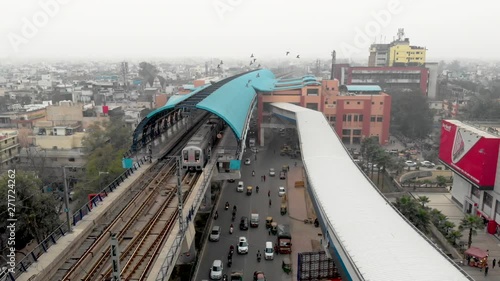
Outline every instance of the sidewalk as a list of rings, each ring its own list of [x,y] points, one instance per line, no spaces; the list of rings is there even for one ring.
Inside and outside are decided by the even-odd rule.
[[[297,280],[298,260],[298,253],[316,251],[322,251],[323,249],[320,245],[320,241],[322,238],[322,234],[320,228],[316,228],[311,224],[306,224],[302,221],[307,218],[314,218],[315,216],[309,196],[305,188],[294,188],[295,181],[299,181],[303,180],[303,168],[301,162],[297,160],[298,166],[296,167],[290,167],[287,177],[287,187],[288,209],[289,217],[291,218],[290,223],[293,238],[292,243],[292,253],[291,257],[292,263],[292,273],[291,275],[294,281]]]
[[[485,229],[477,230],[477,235],[472,237],[472,246],[474,246],[484,250],[489,250],[489,269],[488,276],[484,277],[484,269],[482,272],[477,268],[464,265],[463,269],[468,273],[476,280],[500,280],[500,268],[498,266],[496,268],[492,268],[492,260],[497,259],[497,264],[500,259],[500,240],[495,236],[487,233]],[[417,197],[420,196],[428,196],[430,201],[427,205],[432,208],[435,208],[439,210],[448,217],[451,222],[455,223],[457,229],[460,221],[464,216],[462,209],[457,206],[452,199],[450,192],[439,193],[413,192],[412,194]],[[468,237],[468,231],[464,231],[460,240],[467,243]]]

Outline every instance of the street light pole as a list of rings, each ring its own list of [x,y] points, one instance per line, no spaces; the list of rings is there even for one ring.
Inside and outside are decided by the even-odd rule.
[[[67,224],[68,228],[68,232],[72,232],[72,230],[70,218],[69,199],[68,188],[67,183],[65,166],[62,166],[64,183],[64,196],[65,208]]]

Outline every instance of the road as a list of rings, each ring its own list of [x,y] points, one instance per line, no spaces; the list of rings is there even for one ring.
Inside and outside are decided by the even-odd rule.
[[[219,216],[217,220],[212,219],[211,226],[219,225],[223,231],[219,242],[206,242],[200,261],[199,269],[194,281],[209,280],[209,271],[214,260],[219,259],[225,264],[223,272],[229,276],[232,271],[243,271],[245,280],[252,280],[254,271],[259,270],[265,273],[267,280],[291,280],[291,275],[285,275],[281,269],[281,263],[284,255],[275,255],[274,260],[264,261],[264,249],[266,241],[276,242],[276,235],[270,236],[265,226],[265,220],[267,216],[271,216],[280,224],[290,224],[288,215],[280,216],[280,205],[281,199],[278,195],[278,186],[286,186],[286,180],[280,180],[279,175],[282,165],[292,165],[296,161],[287,156],[279,156],[279,148],[284,140],[280,138],[273,138],[268,147],[259,148],[256,161],[253,153],[246,153],[242,159],[251,158],[251,165],[242,165],[241,172],[245,187],[249,185],[254,187],[253,193],[249,196],[244,192],[236,192],[237,181],[233,183],[226,182],[217,207]],[[260,217],[260,223],[258,227],[243,231],[239,229],[239,223],[241,216],[246,216],[250,219],[252,211],[258,212]],[[237,243],[240,236],[247,237],[249,244],[249,253],[245,255],[237,255],[236,250]],[[233,235],[229,234],[229,228],[231,223],[231,212],[234,204],[237,204],[237,213],[235,221]],[[227,267],[227,257],[231,243],[235,246],[235,252],[233,256],[233,263],[231,267]],[[272,166],[276,172],[276,177],[269,177],[269,170]],[[260,263],[256,260],[257,249],[262,253],[262,259]],[[271,191],[272,207],[269,206],[268,191]],[[225,212],[224,207],[226,201],[230,203],[230,209]],[[263,183],[260,177],[265,174],[267,180]],[[260,192],[256,193],[255,186],[259,186]],[[256,175],[252,177],[252,170],[255,170]]]

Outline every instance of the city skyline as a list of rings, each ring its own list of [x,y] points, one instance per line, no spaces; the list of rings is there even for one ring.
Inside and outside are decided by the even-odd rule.
[[[468,58],[479,59],[500,59],[500,55],[495,52],[500,45],[500,41],[488,37],[487,26],[494,26],[500,23],[494,14],[496,3],[492,1],[484,1],[492,7],[480,11],[478,6],[453,6],[452,17],[443,13],[449,6],[448,2],[388,0],[365,1],[353,3],[322,0],[310,2],[272,1],[219,0],[207,1],[197,0],[168,2],[144,1],[112,1],[100,2],[93,0],[82,2],[69,0],[14,1],[0,3],[0,58],[21,59],[40,58],[54,59],[77,58],[116,59],[193,57],[206,57],[243,59],[253,53],[259,59],[291,59],[284,54],[289,51],[293,59],[298,53],[303,60],[328,57],[332,50],[336,50],[338,59],[367,59],[369,45],[375,42],[389,43],[395,38],[399,27],[403,28],[412,45],[427,47],[427,60]],[[479,40],[488,40],[488,45],[480,44]]]

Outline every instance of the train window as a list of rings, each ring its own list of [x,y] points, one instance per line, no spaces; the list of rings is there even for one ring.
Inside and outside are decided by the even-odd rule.
[[[195,161],[198,162],[200,161],[200,151],[198,150],[199,151],[195,151]]]
[[[188,161],[188,151],[183,151],[183,157],[184,161]]]

